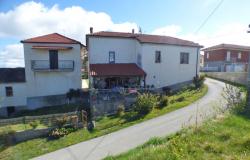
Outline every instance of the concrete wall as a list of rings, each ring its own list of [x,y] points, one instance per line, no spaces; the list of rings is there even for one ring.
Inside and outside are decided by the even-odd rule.
[[[199,56],[200,54],[198,52],[198,66],[196,62],[197,60],[197,48],[191,47],[179,46],[169,45],[153,44],[145,43],[143,44],[142,45],[142,66],[143,70],[147,73],[146,80],[146,84],[149,85],[153,85],[158,88],[158,87],[162,87],[171,85],[192,80],[193,78],[196,74],[196,66],[197,68],[197,73],[199,70]],[[180,52],[188,52],[189,54],[189,64],[180,64]],[[155,51],[161,51],[161,56],[162,60],[161,63],[155,63]]]
[[[104,63],[109,63],[109,51],[114,51],[115,53],[115,63],[136,63],[136,58],[137,60],[136,53],[136,40],[127,38],[117,38],[99,37],[89,37],[88,47],[89,59],[89,63],[91,64]]]
[[[69,91],[70,87],[76,89],[81,88],[81,70],[82,66],[81,55],[81,48],[79,44],[50,44],[28,43],[24,43],[24,49],[25,67],[27,86],[27,97],[35,97],[40,96],[57,95],[64,94]],[[49,60],[49,50],[44,50],[32,49],[32,45],[37,45],[42,46],[40,45],[48,46],[52,45],[61,46],[70,46],[74,49],[64,51],[60,50],[58,52],[58,57],[59,61],[62,60],[74,60],[74,70],[72,71],[33,71],[31,67],[31,60]]]
[[[22,83],[0,83],[0,107],[15,106],[26,106],[26,95],[27,97],[26,83],[24,82]],[[6,97],[5,87],[7,87],[9,86],[13,88],[13,96],[11,97]]]
[[[206,72],[206,73],[208,76],[224,80],[230,81],[232,82],[236,82],[242,84],[247,84],[247,77],[248,73],[246,72]]]

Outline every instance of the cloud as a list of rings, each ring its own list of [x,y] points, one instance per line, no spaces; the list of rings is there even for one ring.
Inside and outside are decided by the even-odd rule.
[[[230,23],[226,24],[223,24],[225,25],[215,27],[214,31],[210,33],[209,33],[205,31],[197,33],[199,34],[189,33],[183,33],[182,27],[177,25],[170,25],[166,26],[156,29],[152,32],[152,34],[165,35],[170,36],[174,36],[183,39],[193,41],[202,45],[205,47],[209,47],[215,45],[217,45],[223,43],[235,44],[242,45],[246,45],[250,46],[250,34],[247,34],[248,24],[238,23]]]
[[[170,25],[166,26],[163,27],[159,28],[158,28],[153,31],[152,30],[152,34],[161,35],[171,36],[175,36],[179,34],[182,30],[181,26],[175,25]]]
[[[77,6],[73,6],[62,9],[60,9],[58,5],[55,5],[50,8],[46,7],[43,3],[39,3],[32,1],[21,4],[12,10],[5,12],[0,12],[0,38],[2,39],[7,38],[24,39],[42,35],[57,32],[80,41],[85,45],[85,34],[89,33],[89,28],[93,27],[95,32],[103,30],[131,32],[132,29],[138,30],[137,24],[132,22],[114,23],[109,15],[103,12],[98,12],[88,11],[81,7]],[[15,65],[11,62],[18,61],[19,63],[19,60],[12,57],[14,59],[8,59],[8,56],[4,57],[2,56],[5,60],[0,62],[0,66],[10,66],[12,63],[14,67]],[[4,51],[0,51],[2,55],[6,55],[11,46],[7,46]],[[23,52],[20,50],[14,50],[19,53],[11,53],[17,56]],[[6,65],[2,63],[6,61]]]
[[[23,67],[24,65],[23,48],[22,44],[11,44],[11,45],[4,46],[6,47],[1,51],[0,52],[0,67],[4,68],[9,67]]]
[[[250,46],[250,34],[247,33],[248,25],[249,24],[237,23],[229,23],[222,26],[218,26],[214,32],[210,33],[206,33],[202,32],[198,34],[191,34],[179,35],[180,38],[184,38],[185,39],[194,41],[203,45],[206,47],[208,47],[219,44],[224,43],[234,44],[241,45],[246,45]]]

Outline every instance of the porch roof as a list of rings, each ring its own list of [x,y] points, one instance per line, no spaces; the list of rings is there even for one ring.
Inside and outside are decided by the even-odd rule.
[[[142,69],[135,64],[133,63],[121,63],[117,64],[90,64],[90,75],[94,77],[99,76],[145,76],[146,74]]]

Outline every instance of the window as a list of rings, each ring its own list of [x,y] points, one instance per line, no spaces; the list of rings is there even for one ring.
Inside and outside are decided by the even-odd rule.
[[[209,59],[209,53],[208,51],[206,55],[207,57],[205,58]]]
[[[5,87],[6,93],[7,98],[8,97],[12,97],[13,95],[13,88],[9,86],[7,87]]]
[[[227,53],[226,60],[229,61],[230,61],[230,53],[231,55],[230,51],[227,51]]]
[[[155,63],[161,63],[161,51],[156,51],[155,54]]]
[[[189,64],[189,53],[181,52],[180,55],[180,64]]]
[[[109,63],[115,63],[115,52],[114,51],[110,51],[109,54]]]
[[[239,52],[238,55],[238,59],[241,59],[241,52]]]

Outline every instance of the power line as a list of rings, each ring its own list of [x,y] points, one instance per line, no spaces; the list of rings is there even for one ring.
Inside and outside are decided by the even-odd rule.
[[[221,0],[218,4],[208,16],[199,27],[194,33],[197,34],[201,29],[207,22],[216,11],[222,4],[224,0]]]

